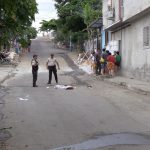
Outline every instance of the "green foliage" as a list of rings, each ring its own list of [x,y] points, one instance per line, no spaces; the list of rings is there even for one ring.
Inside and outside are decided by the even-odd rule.
[[[77,15],[73,15],[75,16],[70,16],[66,18],[66,22],[65,25],[68,31],[75,32],[81,31],[86,28],[86,24],[85,26],[83,18]]]
[[[72,39],[72,42],[78,44],[83,44],[84,42],[87,38],[88,37],[87,30],[86,30],[91,22],[98,18],[102,15],[102,0],[55,0],[56,4],[55,3],[56,10],[57,8],[58,19],[53,22],[52,20],[48,21],[42,21],[40,30],[43,31],[49,31],[54,30],[56,34],[56,38],[57,40],[65,43],[69,43],[70,37],[71,35]]]
[[[20,34],[19,39],[20,37],[20,43],[23,48],[26,48],[30,42],[30,40],[36,38],[37,34],[37,32],[35,28],[33,27],[28,27]]]
[[[75,43],[82,44],[84,41],[85,40],[88,38],[87,35],[87,33],[85,32],[76,32],[72,34],[72,42]]]
[[[49,20],[51,21],[47,21],[43,20],[40,24],[41,24],[40,31],[46,31],[47,32],[52,30],[56,30],[57,28],[57,21],[54,19]]]
[[[92,1],[94,2],[90,1],[86,2],[88,3],[83,3],[83,16],[85,23],[87,26],[93,21],[97,19],[102,16],[102,1],[99,1],[99,2],[95,0]]]
[[[34,18],[35,13],[37,13],[37,4],[35,0],[1,0],[0,5],[0,43],[2,44],[7,41],[9,41],[13,38],[17,36],[22,34],[23,33],[25,28],[30,27]]]
[[[88,2],[84,7],[83,12],[83,16],[85,24],[88,25],[96,18],[94,10],[93,10],[89,4]]]
[[[28,46],[28,42],[29,44],[28,40],[27,40],[23,38],[22,37],[19,41],[22,47],[23,48],[27,48]]]
[[[6,0],[1,0],[0,7],[0,12],[1,16],[0,21],[1,26],[6,26],[7,24],[6,20],[10,21],[11,23],[23,25],[31,25],[31,24],[34,19],[35,12],[36,14],[37,12],[37,5],[35,0],[12,0],[14,1]]]
[[[38,32],[37,32],[36,28],[32,27],[27,27],[27,28],[24,34],[26,34],[28,38],[28,39],[32,39],[36,38]]]

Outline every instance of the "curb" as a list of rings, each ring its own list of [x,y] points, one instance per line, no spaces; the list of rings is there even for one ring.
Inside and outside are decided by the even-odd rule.
[[[2,84],[7,80],[13,76],[13,71],[17,68],[21,61],[18,61],[17,64],[13,64],[11,67],[11,68],[10,72],[9,70],[6,76],[0,81],[0,87],[1,85]],[[17,58],[22,57],[24,56],[20,56]],[[24,54],[23,52],[22,54]]]
[[[102,81],[109,83],[113,85],[118,86],[122,88],[130,90],[135,92],[139,94],[146,95],[150,95],[150,91],[147,91],[133,86],[125,82],[115,82],[105,79]]]
[[[13,73],[17,66],[13,67],[12,67],[10,71],[8,71],[7,75],[3,77],[3,78],[0,82],[0,86],[7,80],[13,76]]]
[[[13,70],[9,71],[7,75],[0,81],[0,87],[2,83],[3,84],[7,79],[9,79],[12,75]]]

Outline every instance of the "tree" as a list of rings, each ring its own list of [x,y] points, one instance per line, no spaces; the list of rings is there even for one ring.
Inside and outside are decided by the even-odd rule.
[[[77,0],[73,0],[69,1],[59,0],[60,1],[55,1],[57,2],[55,6],[56,6],[57,11],[59,18],[57,24],[57,37],[61,37],[61,39],[63,39],[65,43],[69,43],[70,37],[71,35],[72,39],[72,42],[76,43],[78,41],[77,39],[78,35],[77,33],[79,32],[85,34],[81,31],[86,28],[83,17],[81,16],[82,10],[81,6],[81,2]]]
[[[33,27],[28,27],[23,31],[24,32],[20,34],[19,37],[20,40],[19,41],[21,45],[23,48],[27,48],[27,47],[30,42],[30,40],[36,38],[37,34],[37,30]]]
[[[35,0],[12,0],[14,1],[6,0],[1,0],[0,7],[0,34],[0,46],[1,48],[1,44],[5,43],[11,39],[13,35],[14,36],[18,36],[26,27],[31,26],[33,19],[34,21],[34,16],[36,12],[37,14],[37,4]]]
[[[72,40],[72,42],[76,44],[80,44],[81,46],[87,38],[87,29],[90,23],[102,15],[101,11],[102,7],[102,0],[59,0],[55,0],[56,4],[55,3],[56,10],[57,8],[58,19],[54,21],[54,27],[52,20],[48,21],[43,21],[40,29],[44,31],[47,31],[54,30],[56,34],[56,38],[58,41],[62,41],[64,43],[69,43],[71,38]]]
[[[27,28],[24,34],[26,34],[28,38],[28,39],[32,39],[36,38],[38,32],[37,32],[36,28],[32,27],[27,27]]]
[[[39,23],[41,24],[40,31],[44,31],[47,32],[52,30],[56,30],[57,28],[57,21],[54,19],[49,20],[51,21],[47,21],[43,20],[43,21]]]

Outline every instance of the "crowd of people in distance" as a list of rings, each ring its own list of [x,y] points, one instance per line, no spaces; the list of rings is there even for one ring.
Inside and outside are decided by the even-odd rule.
[[[90,59],[92,63],[91,62],[91,67],[97,76],[98,75],[107,75],[111,76],[111,77],[115,75],[115,73],[117,73],[120,68],[121,62],[121,57],[119,53],[119,51],[115,51],[114,54],[113,54],[107,50],[103,49],[101,53],[99,53],[101,52],[95,49],[96,50],[92,52],[90,57],[88,58]]]

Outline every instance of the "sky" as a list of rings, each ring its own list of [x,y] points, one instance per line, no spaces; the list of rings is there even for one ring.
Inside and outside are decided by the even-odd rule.
[[[35,15],[35,22],[33,22],[32,26],[36,27],[38,29],[40,27],[40,23],[42,20],[46,20],[55,19],[57,18],[57,12],[54,5],[55,4],[54,0],[36,0],[36,1],[38,5],[38,14]]]

